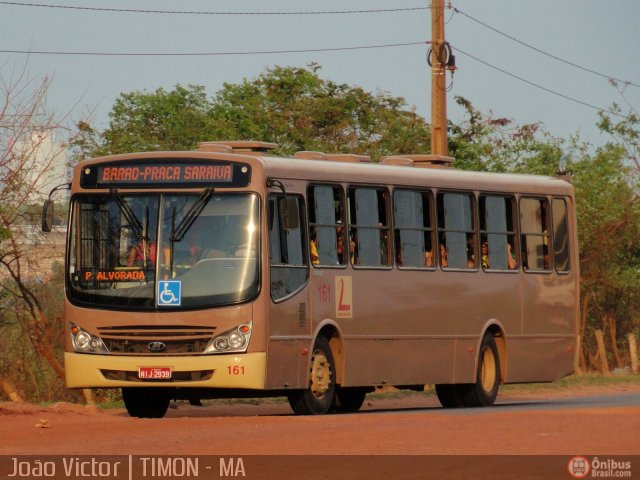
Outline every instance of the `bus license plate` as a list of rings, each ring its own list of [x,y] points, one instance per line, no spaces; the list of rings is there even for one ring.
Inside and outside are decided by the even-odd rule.
[[[171,379],[172,375],[171,367],[139,367],[138,372],[138,378],[148,380],[166,380]]]

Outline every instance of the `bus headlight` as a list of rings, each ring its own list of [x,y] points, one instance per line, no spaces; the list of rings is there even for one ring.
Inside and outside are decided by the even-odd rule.
[[[74,351],[81,353],[96,353],[105,354],[109,352],[103,342],[99,337],[92,335],[76,325],[72,324],[71,327],[71,338]]]
[[[252,327],[250,322],[238,326],[219,335],[212,339],[204,350],[204,353],[222,353],[241,352],[246,351],[251,335]]]

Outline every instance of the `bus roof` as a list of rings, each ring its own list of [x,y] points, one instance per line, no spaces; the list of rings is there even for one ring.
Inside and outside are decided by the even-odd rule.
[[[104,161],[118,161],[144,159],[192,158],[242,162],[262,165],[265,177],[305,180],[324,183],[345,182],[363,184],[385,184],[397,186],[450,189],[457,189],[536,194],[553,194],[573,196],[573,186],[565,180],[556,177],[526,174],[495,173],[459,170],[450,167],[440,168],[427,168],[400,164],[395,165],[358,161],[359,156],[335,155],[333,159],[314,159],[321,156],[280,157],[267,155],[261,152],[225,151],[221,149],[217,151],[194,150],[190,151],[162,151],[126,154],[95,158],[81,162],[78,167]]]
[[[344,182],[366,184],[388,184],[398,186],[475,190],[540,194],[552,194],[573,195],[573,186],[566,181],[555,177],[525,174],[508,174],[457,170],[452,168],[429,168],[388,165],[372,163],[357,163],[275,157],[256,157],[264,165],[266,175],[279,178],[302,179],[309,179],[315,182]]]

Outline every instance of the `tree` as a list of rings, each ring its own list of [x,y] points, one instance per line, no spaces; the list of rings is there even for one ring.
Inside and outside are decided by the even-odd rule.
[[[454,100],[466,110],[467,119],[459,124],[449,124],[449,152],[455,159],[455,166],[460,169],[482,171],[523,173],[553,175],[557,170],[562,151],[563,140],[555,138],[543,130],[539,123],[516,125],[509,118],[487,116],[476,110],[469,100],[458,96]]]
[[[46,260],[34,245],[36,237],[33,226],[39,225],[38,208],[33,207],[51,187],[47,178],[62,151],[51,147],[51,137],[62,130],[62,121],[46,110],[46,95],[50,83],[48,78],[29,78],[25,66],[21,69],[15,69],[0,78],[0,296],[2,303],[2,325],[5,329],[12,325],[16,337],[2,335],[0,341],[4,342],[0,383],[5,391],[11,390],[11,383],[22,380],[19,375],[12,375],[12,371],[25,366],[18,362],[10,362],[10,357],[17,349],[17,345],[7,343],[11,338],[26,340],[31,350],[27,349],[23,358],[34,357],[30,352],[35,352],[60,379],[64,376],[62,364],[51,338],[52,331],[57,329],[62,303],[58,303],[58,311],[47,310],[38,293],[38,285],[42,283],[42,277],[47,274]],[[39,368],[32,363],[30,374],[35,374],[33,368]]]
[[[459,97],[455,100],[467,111],[467,120],[458,125],[450,125],[450,150],[456,159],[456,167],[464,169],[554,175],[565,150],[571,154],[567,165],[575,188],[580,258],[582,320],[581,329],[582,339],[581,366],[586,369],[595,365],[596,347],[594,341],[594,331],[600,329],[608,333],[616,363],[621,366],[622,356],[618,349],[627,333],[640,330],[637,319],[640,315],[640,192],[638,181],[640,177],[640,166],[638,162],[640,117],[632,111],[625,116],[616,104],[611,109],[616,115],[616,120],[602,113],[598,124],[602,132],[612,135],[612,141],[595,150],[575,137],[568,140],[553,138],[537,124],[514,126],[509,119],[487,116],[476,110],[468,100]]]
[[[408,109],[404,99],[382,93],[372,94],[359,88],[324,80],[318,75],[319,67],[313,65],[310,69],[287,67],[274,67],[253,80],[246,80],[239,84],[227,84],[211,99],[207,98],[203,88],[198,86],[183,87],[178,85],[170,93],[160,88],[153,93],[137,92],[121,94],[110,113],[110,125],[97,139],[88,124],[81,126],[76,149],[83,155],[94,155],[149,150],[169,150],[194,149],[198,141],[215,140],[258,140],[274,142],[280,146],[279,153],[289,154],[299,150],[317,150],[329,152],[368,153],[376,159],[385,154],[428,152],[430,143],[429,126],[412,110]]]
[[[640,117],[628,102],[629,111],[625,114],[620,106],[613,104],[608,113],[600,112],[598,125],[603,133],[611,135],[612,141],[597,149],[596,154],[579,162],[574,167],[577,179],[576,192],[581,223],[580,235],[582,256],[581,261],[583,308],[583,328],[586,339],[591,339],[596,328],[608,333],[616,365],[621,368],[624,360],[618,349],[628,333],[640,333],[640,225],[640,162],[639,157]],[[583,364],[593,363],[595,357],[586,352]]]
[[[161,88],[152,93],[136,92],[121,94],[116,101],[110,114],[110,125],[102,134],[102,145],[93,154],[119,153],[139,151],[162,150],[177,150],[194,147],[197,142],[210,139],[211,122],[210,113],[212,106],[205,93],[204,87],[191,85],[184,87],[177,85],[174,90],[168,92]]]
[[[252,81],[245,81],[239,85],[226,85],[216,96],[214,110],[215,124],[220,128],[216,132],[217,138],[258,138],[279,144],[281,153],[288,154],[301,150],[316,150],[328,152],[361,153],[370,155],[375,159],[387,154],[428,152],[430,143],[429,126],[413,110],[409,110],[404,99],[379,92],[374,95],[360,88],[321,79],[318,74],[319,67],[313,64],[310,69],[283,67],[275,67]]]

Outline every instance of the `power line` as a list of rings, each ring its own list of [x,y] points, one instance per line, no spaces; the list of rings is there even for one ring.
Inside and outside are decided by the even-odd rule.
[[[636,87],[640,87],[640,85],[632,82],[620,79],[614,77],[580,65],[544,51],[536,47],[518,39],[508,34],[503,32],[496,28],[480,20],[475,18],[468,14],[454,7],[454,12],[458,13],[475,22],[507,38],[528,48],[546,56],[584,71],[604,78],[608,80],[612,80],[627,85],[631,85]]]
[[[264,15],[327,15],[350,14],[379,13],[391,13],[413,11],[426,10],[431,7],[414,7],[400,8],[357,10],[329,11],[264,12],[230,11],[225,12],[205,11],[182,11],[160,10],[132,9],[124,9],[100,7],[88,7],[64,5],[46,4],[0,1],[0,4],[16,6],[63,9],[73,10],[126,13],[131,13],[193,15]]]
[[[504,74],[547,92],[565,99],[602,112],[605,112],[618,117],[627,118],[626,116],[608,109],[599,107],[594,105],[574,98],[550,89],[519,76],[516,75],[489,63],[454,46],[453,48],[458,52]]]
[[[0,49],[0,53],[35,55],[56,55],[79,56],[123,56],[138,57],[142,56],[155,57],[164,57],[169,56],[173,57],[192,56],[222,56],[245,55],[260,55],[273,54],[298,53],[344,51],[368,49],[389,48],[420,45],[426,45],[428,42],[422,41],[420,42],[413,42],[371,45],[347,47],[326,48],[304,49],[280,50],[250,51],[222,52],[209,52],[191,53],[187,52],[179,53],[138,53],[132,52],[128,53],[124,52],[89,52],[67,51],[21,50],[14,50]]]

